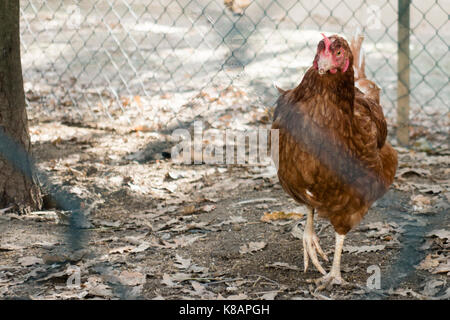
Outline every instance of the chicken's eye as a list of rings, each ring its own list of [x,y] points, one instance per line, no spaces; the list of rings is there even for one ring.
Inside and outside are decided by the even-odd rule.
[[[338,50],[336,54],[336,56],[340,56],[342,52],[340,51],[342,50]]]

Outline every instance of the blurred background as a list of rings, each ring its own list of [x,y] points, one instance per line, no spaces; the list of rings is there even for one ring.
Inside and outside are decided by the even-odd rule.
[[[164,126],[168,121],[160,115],[169,108],[176,114],[203,90],[210,88],[219,93],[232,86],[241,90],[250,98],[249,102],[270,108],[277,97],[273,83],[287,89],[298,84],[307,68],[311,65],[321,32],[327,34],[338,33],[349,39],[359,30],[366,36],[363,46],[366,56],[366,75],[382,88],[382,105],[393,132],[398,121],[408,121],[408,131],[412,146],[426,151],[448,149],[449,108],[450,92],[449,82],[450,64],[449,44],[450,40],[450,0],[425,1],[341,0],[312,0],[308,1],[286,0],[178,0],[174,1],[114,0],[21,0],[21,33],[23,69],[28,106],[33,110],[32,117],[42,119],[60,117],[75,119],[79,121],[106,119],[118,124],[141,122],[157,127]],[[397,119],[398,108],[406,109],[407,119]],[[405,66],[404,75],[399,69],[399,65]],[[399,83],[405,86],[398,91]]]

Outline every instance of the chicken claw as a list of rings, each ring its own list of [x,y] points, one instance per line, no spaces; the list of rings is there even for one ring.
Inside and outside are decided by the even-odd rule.
[[[324,275],[326,274],[318,259],[316,250],[324,260],[327,261],[329,260],[320,246],[318,238],[314,231],[313,220],[313,209],[310,209],[307,216],[307,219],[303,236],[304,260],[304,272],[306,272],[308,268],[309,263],[309,259],[311,259],[312,263],[318,270],[318,271]]]
[[[318,279],[314,281],[316,285],[317,286],[316,291],[320,291],[326,289],[330,290],[333,286],[334,285],[336,285],[345,286],[350,284],[344,280],[341,276],[340,274],[332,274],[332,272],[329,272],[329,273]]]
[[[351,284],[345,281],[341,276],[340,265],[341,261],[341,257],[345,235],[341,235],[336,232],[336,239],[335,252],[332,267],[329,273],[318,279],[314,281],[317,286],[316,291],[320,291],[326,288],[330,290],[333,285],[347,286],[351,286]]]

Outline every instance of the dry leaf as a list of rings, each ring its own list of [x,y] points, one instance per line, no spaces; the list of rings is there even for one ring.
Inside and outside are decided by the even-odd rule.
[[[175,183],[167,183],[164,185],[164,189],[165,189],[172,193],[175,193],[178,187]]]
[[[411,201],[413,205],[413,210],[416,211],[423,211],[430,208],[431,206],[431,198],[420,194],[419,195],[415,195],[411,196]]]
[[[359,228],[363,231],[370,230],[374,230],[369,232],[368,232],[366,236],[371,237],[378,238],[386,240],[392,240],[393,238],[393,233],[402,233],[403,229],[393,222],[389,223],[377,222],[372,222],[374,223],[369,223]]]
[[[445,239],[450,240],[450,231],[444,229],[440,229],[438,230],[434,230],[430,232],[425,236],[430,237],[437,237],[441,239]]]
[[[247,222],[247,219],[246,219],[241,216],[231,216],[229,220],[225,221],[224,224],[235,223],[243,223]]]
[[[414,204],[423,206],[427,206],[431,205],[431,198],[426,196],[420,195],[413,195],[411,198],[411,199],[413,203]]]
[[[251,242],[247,244],[242,245],[240,248],[239,252],[242,254],[250,253],[261,250],[266,247],[267,243],[262,241],[260,242]]]
[[[98,220],[97,219],[96,224],[107,227],[111,227],[116,228],[120,226],[121,224],[121,222],[119,221],[110,221],[102,220]]]
[[[174,180],[178,180],[177,179],[185,177],[184,173],[180,171],[181,172],[175,171],[168,171],[166,175],[166,178]]]
[[[355,253],[372,252],[380,251],[385,249],[385,245],[369,245],[367,246],[344,246],[343,250],[344,252]]]
[[[204,273],[208,272],[209,269],[207,267],[203,267],[193,264],[189,267],[189,271],[190,271],[194,273]]]
[[[90,295],[108,298],[112,298],[113,297],[113,293],[111,289],[111,288],[104,284],[102,279],[96,276],[90,276],[86,282],[84,284],[85,287],[88,291]]]
[[[27,256],[19,259],[18,261],[22,266],[27,267],[36,264],[42,264],[44,263],[43,259],[33,256]]]
[[[186,230],[200,229],[209,230],[209,228],[205,228],[209,223],[205,221],[206,222],[194,222],[190,223],[186,226]]]
[[[416,183],[415,185],[419,190],[419,192],[430,194],[438,194],[440,193],[445,190],[440,186],[436,184],[420,184],[420,185]]]
[[[430,249],[433,244],[434,244],[434,240],[432,239],[426,239],[424,244],[418,249],[422,250],[426,250]]]
[[[117,254],[115,253],[123,254],[125,252],[129,252],[136,248],[132,246],[127,245],[129,246],[125,246],[114,248],[109,250],[109,254]]]
[[[270,264],[266,265],[266,267],[272,268],[276,268],[290,270],[298,271],[302,270],[298,267],[294,265],[291,265],[287,263],[281,262],[277,262]]]
[[[196,294],[200,295],[204,294],[206,290],[204,285],[203,285],[196,281],[191,281],[191,284],[193,288],[194,289]]]
[[[402,179],[406,179],[411,176],[420,176],[422,177],[431,176],[431,174],[430,170],[418,168],[402,168],[398,170],[396,174],[396,177]]]
[[[299,227],[300,223],[296,223],[292,228],[291,233],[291,235],[295,238],[299,239],[303,239],[303,230]]]
[[[400,288],[395,290],[395,292],[392,288],[387,292],[391,295],[398,295],[402,296],[407,297],[410,295],[415,298],[420,299],[420,300],[427,299],[428,297],[423,295],[416,292],[411,289],[406,289]]]
[[[243,223],[247,222],[247,220],[241,216],[231,216],[230,219],[226,220],[216,224],[212,225],[213,228],[217,228],[222,226],[223,225],[234,224]]]
[[[164,284],[169,287],[174,287],[178,285],[174,282],[172,277],[169,274],[165,273],[163,275],[163,279],[161,281],[162,284]]]
[[[277,291],[271,291],[266,293],[260,297],[263,300],[274,300],[276,296],[277,296],[279,292]]]
[[[138,253],[143,252],[152,246],[151,245],[151,244],[147,242],[142,242],[144,243],[141,243],[138,247],[134,248],[129,252],[133,253]]]
[[[439,264],[439,260],[437,259],[433,259],[431,254],[428,254],[426,258],[422,261],[420,263],[417,267],[416,265],[416,269],[421,270],[425,270],[430,271],[430,269],[432,269],[438,266]]]
[[[184,215],[188,215],[192,214],[196,212],[196,208],[195,205],[188,205],[190,206],[185,206],[183,209],[183,210],[182,214]]]
[[[439,287],[441,287],[444,283],[444,281],[434,279],[432,280],[427,282],[421,294],[432,297],[436,295],[440,290]]]
[[[154,231],[158,231],[167,229],[172,225],[180,222],[178,218],[172,218],[174,219],[170,219],[170,220],[160,224],[155,227],[154,226]]]
[[[450,287],[448,288],[447,288],[445,293],[443,295],[435,297],[435,299],[448,300],[450,299]]]
[[[139,125],[135,127],[130,131],[135,132],[151,132],[152,130],[152,128],[146,125]]]
[[[177,253],[175,260],[176,258],[175,266],[178,268],[182,269],[186,269],[190,267],[192,263],[192,260],[190,259],[185,259],[180,256]]]
[[[431,272],[434,274],[447,273],[449,276],[450,272],[450,259],[448,259],[445,263],[441,263]]]
[[[296,213],[274,212],[271,213],[266,211],[261,219],[261,221],[265,222],[269,222],[277,220],[298,220],[303,218],[304,214],[300,213]]]
[[[214,205],[205,205],[201,207],[200,210],[204,212],[208,213],[214,210],[217,207]]]
[[[56,278],[67,277],[68,275],[67,270],[63,270],[65,271],[55,272],[50,274],[43,278],[37,279],[36,281],[38,282],[42,282],[51,279]]]
[[[3,251],[10,251],[21,250],[25,248],[25,247],[17,245],[11,244],[2,244],[4,245],[0,245],[0,252]]]
[[[138,285],[143,284],[146,282],[146,275],[138,272],[125,270],[120,273],[119,278],[121,283],[125,285],[134,286]]]
[[[165,248],[175,249],[176,248],[181,247],[185,247],[190,245],[200,238],[206,237],[206,235],[182,235],[178,237],[173,239],[173,243],[168,242],[164,241],[164,244]]]

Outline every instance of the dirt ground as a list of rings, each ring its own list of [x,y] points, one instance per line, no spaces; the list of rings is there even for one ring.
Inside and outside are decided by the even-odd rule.
[[[180,108],[174,123],[172,110],[161,108],[158,115],[167,126],[155,128],[149,122],[127,124],[117,121],[85,121],[68,117],[62,106],[51,117],[45,117],[39,108],[29,109],[30,127],[37,166],[48,178],[46,189],[49,195],[65,192],[70,196],[57,205],[53,196],[47,196],[45,210],[22,216],[3,209],[0,216],[0,297],[28,299],[450,299],[449,281],[450,269],[449,168],[450,158],[448,149],[427,153],[395,146],[399,153],[400,164],[395,182],[390,191],[372,207],[362,223],[347,235],[342,262],[343,277],[352,285],[318,292],[310,281],[321,275],[312,265],[304,274],[303,263],[302,231],[305,221],[305,208],[298,205],[285,194],[278,183],[275,170],[271,165],[245,165],[177,164],[170,156],[174,142],[170,135],[176,127],[191,128],[193,121],[202,121],[206,130],[267,128],[270,124],[268,111],[252,103],[245,93],[235,88],[224,90],[213,88],[198,95]],[[331,261],[334,250],[334,231],[327,221],[316,220],[315,225],[321,244]],[[72,228],[69,213],[60,209],[79,202],[87,217]],[[381,287],[366,286],[375,283],[378,274]],[[330,270],[331,263],[323,262],[325,269]],[[170,104],[170,95],[162,99]],[[274,212],[285,212],[275,217]]]

